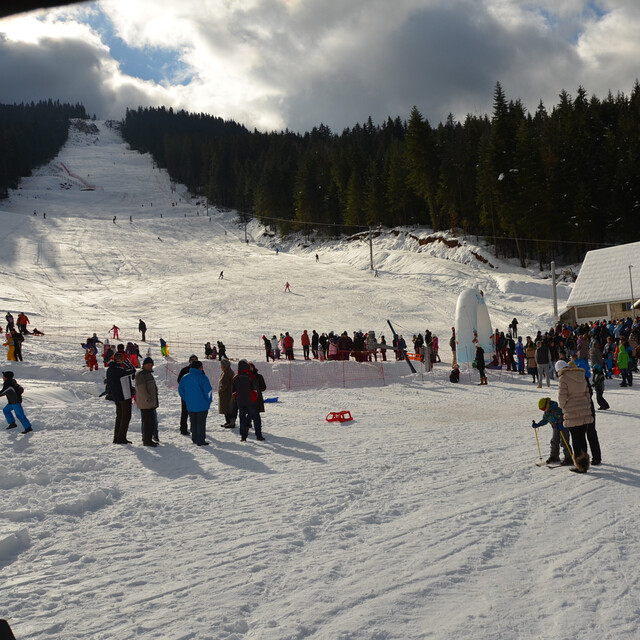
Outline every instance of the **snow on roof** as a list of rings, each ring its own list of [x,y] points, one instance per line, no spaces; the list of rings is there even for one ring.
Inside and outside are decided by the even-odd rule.
[[[587,252],[572,291],[567,302],[567,307],[574,307],[594,304],[627,301],[631,299],[631,286],[629,270],[630,264],[636,300],[640,292],[640,242],[626,244]]]

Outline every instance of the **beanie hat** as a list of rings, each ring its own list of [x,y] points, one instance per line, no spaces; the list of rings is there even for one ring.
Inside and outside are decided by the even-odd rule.
[[[539,401],[538,406],[540,410],[547,410],[549,406],[551,400],[547,397],[543,398],[542,397]]]
[[[3,370],[2,375],[8,379],[13,379],[14,377],[14,373],[11,371],[4,371]]]
[[[194,360],[196,361],[192,361],[189,366],[190,368],[199,369],[203,366],[201,362],[198,360]]]
[[[143,361],[143,366],[147,364],[152,364],[153,366],[154,362],[153,359],[150,357],[146,357]]]
[[[230,367],[230,361],[227,359],[225,358],[220,361],[221,366],[228,367]]]
[[[238,369],[241,371],[249,368],[248,363],[245,359],[243,359],[239,361],[238,365]]]
[[[192,354],[189,358],[189,362],[190,362],[198,360],[198,356],[194,354]]]
[[[567,362],[562,360],[558,360],[555,365],[555,369],[557,373],[558,373],[568,366]]]

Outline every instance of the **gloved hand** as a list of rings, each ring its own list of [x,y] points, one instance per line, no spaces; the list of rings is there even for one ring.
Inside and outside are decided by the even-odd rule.
[[[559,424],[554,427],[559,431],[561,432],[566,430],[562,423]]]
[[[538,428],[538,424],[534,421],[536,420],[532,420],[532,428]]]

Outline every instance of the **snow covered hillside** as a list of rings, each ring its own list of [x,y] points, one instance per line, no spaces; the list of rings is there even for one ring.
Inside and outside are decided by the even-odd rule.
[[[270,238],[256,222],[240,228],[233,213],[207,209],[144,156],[129,150],[114,129],[99,121],[94,129],[75,130],[57,159],[39,170],[0,204],[1,298],[2,313],[24,311],[45,336],[26,338],[23,362],[7,365],[26,389],[24,405],[35,431],[26,436],[1,429],[0,582],[3,592],[0,616],[9,618],[18,639],[319,639],[464,638],[500,640],[547,638],[632,639],[638,636],[640,518],[635,510],[640,473],[634,454],[638,413],[636,391],[608,383],[606,394],[613,409],[597,416],[604,464],[585,476],[534,466],[539,453],[530,420],[539,418],[538,399],[557,388],[538,390],[527,377],[489,371],[489,386],[478,387],[473,373],[456,386],[448,383],[448,340],[459,292],[470,285],[483,289],[493,325],[504,330],[515,315],[523,335],[551,325],[551,284],[536,273],[499,261],[470,241],[431,242],[429,230],[390,230],[373,239],[377,279],[370,270],[367,238],[302,244]],[[223,340],[231,358],[249,357],[267,372],[260,336],[289,331],[298,344],[301,331],[374,331],[388,335],[387,318],[407,338],[428,328],[440,337],[443,360],[432,372],[408,375],[405,363],[384,365],[386,385],[312,386],[296,391],[267,391],[278,397],[263,416],[265,442],[241,442],[236,431],[223,429],[214,403],[208,422],[209,447],[198,448],[177,432],[180,409],[173,378],[191,352],[203,356],[204,341]],[[103,340],[114,323],[121,328],[121,339],[138,341],[138,318],[145,319],[160,390],[160,448],[141,447],[137,409],[129,429],[135,444],[125,448],[112,445],[114,406],[100,397],[104,373],[86,370],[80,343],[95,330]],[[324,421],[329,411],[350,410],[355,421],[340,425]],[[172,358],[163,363],[158,338],[168,340]],[[546,459],[550,430],[540,429],[540,443]],[[320,372],[321,362],[295,364]],[[560,286],[561,304],[570,288]]]

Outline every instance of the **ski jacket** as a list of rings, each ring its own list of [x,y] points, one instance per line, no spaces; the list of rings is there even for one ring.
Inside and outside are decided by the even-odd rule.
[[[564,426],[569,428],[589,424],[594,421],[591,409],[591,399],[584,370],[571,363],[559,372],[559,384],[558,403],[563,412],[564,418]]]
[[[308,334],[306,330],[305,330],[301,336],[301,345],[304,346],[309,346],[311,342]]]
[[[120,364],[113,360],[109,362],[106,376],[107,392],[113,402],[120,402],[132,399],[132,391],[131,380],[135,373],[135,369],[129,362],[125,360]]]
[[[550,423],[553,428],[557,428],[558,425],[563,425],[563,412],[556,401],[550,401],[549,408],[545,411],[541,420],[537,424],[538,428],[539,427]]]
[[[136,404],[140,410],[149,409],[155,409],[159,407],[158,393],[158,389],[152,372],[142,369],[135,374]]]
[[[246,407],[256,404],[258,399],[259,384],[257,379],[248,369],[244,369],[236,374],[232,381],[232,388],[236,401],[238,407]]]
[[[629,365],[629,355],[626,348],[622,345],[618,348],[617,361],[618,367],[621,369],[627,369]]]
[[[185,402],[189,413],[195,413],[209,410],[212,400],[212,387],[207,376],[201,369],[191,368],[189,372],[181,380],[179,384],[179,395]]]
[[[8,404],[22,404],[22,394],[24,393],[24,389],[20,386],[14,378],[5,381],[0,392],[0,397],[5,396]]]

